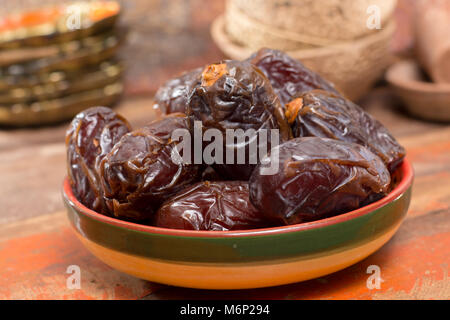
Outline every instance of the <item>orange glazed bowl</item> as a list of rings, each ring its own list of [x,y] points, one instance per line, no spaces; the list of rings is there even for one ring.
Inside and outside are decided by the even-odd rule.
[[[183,287],[207,289],[243,289],[273,286],[298,282],[323,276],[345,268],[362,260],[380,248],[395,234],[406,215],[409,206],[413,181],[413,168],[406,158],[394,176],[398,182],[389,194],[378,201],[348,213],[308,223],[271,228],[240,231],[194,231],[162,228],[128,222],[103,215],[86,208],[76,199],[66,178],[63,185],[63,197],[71,224],[82,243],[96,256],[111,267],[133,276],[155,282]]]

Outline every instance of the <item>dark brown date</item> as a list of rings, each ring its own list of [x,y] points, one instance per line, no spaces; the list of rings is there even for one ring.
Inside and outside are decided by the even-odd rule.
[[[249,61],[260,69],[269,79],[274,90],[278,95],[283,106],[289,102],[295,97],[314,89],[321,89],[339,94],[332,84],[313,71],[307,68],[299,61],[280,51],[271,49],[262,48],[246,60]]]
[[[199,230],[214,230],[218,231],[237,230],[242,230],[260,228],[268,226],[267,220],[256,210],[249,200],[249,190],[247,182],[235,181],[227,182],[200,182],[184,190],[163,204],[156,214],[155,226],[174,229]]]
[[[311,137],[293,139],[271,150],[271,154],[278,153],[279,169],[275,175],[262,175],[263,164],[259,165],[255,170],[250,180],[250,199],[257,209],[271,219],[277,219],[287,224],[303,223],[341,214],[358,208],[379,199],[387,194],[390,183],[390,175],[382,160],[366,148],[360,145],[336,140]]]
[[[201,180],[204,181],[223,181],[227,179],[223,177],[212,167],[210,166],[207,166],[203,171]]]
[[[67,151],[67,164],[69,181],[75,196],[82,203],[89,208],[102,213],[107,214],[108,212],[103,200],[103,193],[98,172],[98,167],[100,162],[122,136],[130,131],[131,127],[125,119],[110,109],[105,107],[92,107],[80,113],[74,118],[66,132],[65,140]]]
[[[395,139],[383,125],[360,107],[348,100],[340,96],[320,90],[314,90],[303,95],[299,98],[293,100],[287,106],[286,114],[291,125],[295,137],[302,137],[311,136],[335,139],[359,144],[366,147],[381,158],[388,167],[389,171],[393,173],[403,160],[405,156],[405,150]]]
[[[171,141],[171,135],[174,129],[186,129],[188,125],[187,117],[179,113],[175,113],[153,122],[146,126],[123,136],[120,140],[101,162],[100,169],[103,187],[105,191],[105,199],[109,209],[115,217],[136,220],[143,220],[151,218],[163,201],[194,182],[199,181],[201,173],[201,166],[182,163],[172,162],[172,151],[179,142]]]
[[[203,68],[198,68],[185,73],[184,73],[178,77],[167,81],[163,86],[159,88],[155,96],[155,101],[154,108],[160,110],[164,114],[176,113],[178,112],[185,113],[185,109],[188,101],[189,95],[194,86],[200,84],[200,76]]]
[[[248,62],[226,60],[206,67],[201,76],[201,83],[193,89],[191,94],[186,112],[192,121],[202,121],[203,130],[212,129],[218,129],[224,138],[224,155],[228,152],[234,153],[234,159],[238,159],[236,154],[244,152],[246,157],[244,163],[224,164],[215,164],[214,167],[220,174],[233,180],[247,180],[258,161],[250,162],[249,146],[255,138],[259,140],[263,132],[267,138],[267,150],[270,150],[271,141],[270,130],[274,129],[278,130],[280,142],[287,141],[291,136],[291,131],[285,117],[284,111],[268,80],[259,69]],[[228,129],[240,129],[246,132],[253,130],[254,134],[252,139],[247,139],[242,143],[236,142],[226,144],[225,137]]]

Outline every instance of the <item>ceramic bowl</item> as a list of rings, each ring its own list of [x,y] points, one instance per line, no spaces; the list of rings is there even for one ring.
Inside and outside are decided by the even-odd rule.
[[[337,216],[313,222],[289,226],[241,231],[194,231],[167,229],[131,223],[102,215],[91,210],[80,204],[74,196],[67,178],[63,186],[63,197],[71,224],[82,243],[96,256],[111,267],[133,276],[155,282],[184,287],[207,289],[238,289],[255,288],[287,284],[311,279],[329,274],[347,267],[365,258],[377,250],[391,238],[399,227],[407,212],[410,200],[413,177],[413,170],[409,161],[405,160],[397,173],[399,180],[394,189],[383,199],[354,211]]]
[[[393,88],[397,96],[404,102],[404,106],[408,112],[417,117],[428,120],[443,122],[450,122],[450,84],[434,83],[425,81],[423,74],[418,64],[412,60],[408,60],[399,62],[390,67],[386,75],[387,80]]]

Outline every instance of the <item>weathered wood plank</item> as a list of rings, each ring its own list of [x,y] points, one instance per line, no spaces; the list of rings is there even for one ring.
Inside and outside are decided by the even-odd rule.
[[[324,299],[450,299],[450,279],[448,275],[450,256],[448,249],[450,242],[448,235],[450,231],[449,209],[441,211],[411,218],[406,221],[392,240],[374,255],[355,265],[337,273],[310,281],[284,286],[254,290],[216,291],[185,289],[158,285],[130,277],[108,267],[91,255],[76,238],[70,229],[64,212],[33,218],[23,222],[0,227],[0,269],[2,273],[0,280],[0,298],[44,299],[123,299],[144,297],[147,299]],[[66,283],[68,275],[66,271],[69,265],[76,265],[80,267],[82,276],[80,290],[67,289]],[[368,290],[366,283],[369,276],[366,269],[371,265],[380,266],[383,282],[380,289]]]
[[[392,240],[374,254],[357,264],[339,272],[317,279],[290,285],[269,288],[249,290],[216,291],[188,289],[172,287],[163,287],[143,299],[227,299],[231,300],[238,299],[450,299],[450,284],[449,269],[450,253],[448,249],[450,242],[449,234],[450,230],[450,209],[431,215],[427,215],[407,220]],[[368,277],[367,268],[373,264],[380,267],[382,281],[380,289],[368,289],[367,284]]]
[[[65,162],[65,148],[63,143],[52,144],[38,145],[13,150],[1,153],[0,160],[0,178],[2,183],[0,185],[0,197],[2,205],[0,211],[0,224],[58,211],[62,210],[61,193],[62,180],[66,173]]]
[[[378,252],[358,264],[327,277],[287,286],[254,290],[232,291],[213,291],[184,289],[157,285],[125,275],[108,267],[89,253],[76,238],[68,223],[61,198],[60,190],[65,171],[64,133],[68,123],[37,129],[0,130],[0,276],[0,299],[14,298],[23,299],[155,299],[408,299],[450,299],[449,257],[450,211],[450,125],[425,122],[406,115],[389,89],[382,87],[374,90],[360,104],[383,123],[407,149],[409,159],[413,162],[416,175],[410,209],[406,220],[394,238]],[[126,97],[117,108],[136,128],[155,118],[151,97],[130,98],[129,94],[151,93],[166,80],[184,70],[219,60],[222,56],[210,38],[208,25],[216,15],[223,11],[223,1],[189,1],[190,9],[177,12],[186,1],[175,1],[161,18],[142,21],[142,15],[157,11],[163,2],[156,0],[136,0],[126,4],[125,21],[138,21],[129,38],[129,44],[122,53],[128,67],[126,78]],[[366,285],[368,265],[380,265],[383,282],[380,290],[369,290]],[[81,290],[69,290],[66,285],[68,265],[79,265],[82,273]],[[397,47],[408,47],[411,43],[403,44],[396,38]],[[42,1],[28,0],[30,4],[41,5]],[[190,18],[170,20],[172,16]]]
[[[0,281],[0,299],[134,299],[145,296],[159,286],[124,274],[114,270],[101,262],[88,252],[75,236],[74,232],[70,227],[65,212],[61,211],[57,213],[33,218],[23,221],[0,226],[0,268],[1,272]],[[67,287],[67,279],[71,275],[67,273],[67,268],[71,265],[79,266],[81,273],[81,289],[71,289]]]

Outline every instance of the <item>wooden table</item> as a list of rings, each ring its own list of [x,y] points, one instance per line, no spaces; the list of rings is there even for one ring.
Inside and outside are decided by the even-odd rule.
[[[40,129],[0,130],[0,299],[248,299],[450,299],[450,126],[423,122],[410,117],[400,111],[389,89],[381,87],[373,91],[362,103],[365,108],[385,124],[406,148],[416,174],[411,205],[407,218],[394,238],[380,250],[363,261],[340,272],[315,280],[279,287],[238,291],[209,291],[175,288],[143,281],[111,269],[88,252],[77,239],[66,217],[61,197],[61,185],[66,171],[64,139],[65,124]],[[157,72],[151,72],[152,64],[140,68],[139,60],[148,56],[135,54],[131,60],[138,61],[132,69],[127,83],[128,93],[141,93],[155,88],[163,79],[174,75],[180,70],[221,59],[220,54],[209,39],[207,25],[223,8],[220,3],[214,11],[204,6],[205,2],[194,0],[195,26],[182,36],[187,39],[163,46],[164,68],[159,63]],[[135,127],[142,125],[154,117],[151,96],[138,98],[126,97],[117,110],[129,119]],[[366,269],[372,265],[380,266],[383,281],[380,289],[368,289],[366,283],[369,276]],[[80,266],[81,273],[81,289],[67,289],[67,268],[72,265]],[[184,46],[190,42],[190,50],[173,50],[172,46]],[[145,78],[135,74],[136,69],[144,70]],[[164,37],[154,36],[157,42]]]
[[[378,88],[362,104],[387,126],[406,148],[416,174],[411,205],[407,218],[394,238],[380,250],[365,260],[340,272],[322,278],[301,283],[278,287],[253,290],[216,292],[176,288],[146,282],[116,271],[99,261],[84,248],[75,236],[66,217],[61,198],[61,185],[65,172],[65,150],[63,139],[66,124],[43,129],[0,130],[0,299],[204,299],[219,298],[230,299],[450,299],[450,278],[449,273],[450,249],[450,126],[428,123],[413,119],[397,110],[392,96],[386,88]],[[142,125],[153,117],[150,98],[126,99],[117,110],[130,119],[134,126]],[[380,289],[369,290],[365,284],[369,276],[366,269],[371,265],[378,265],[381,269],[382,284]],[[69,265],[78,265],[81,270],[81,289],[67,289],[66,282],[69,276],[66,272]]]

